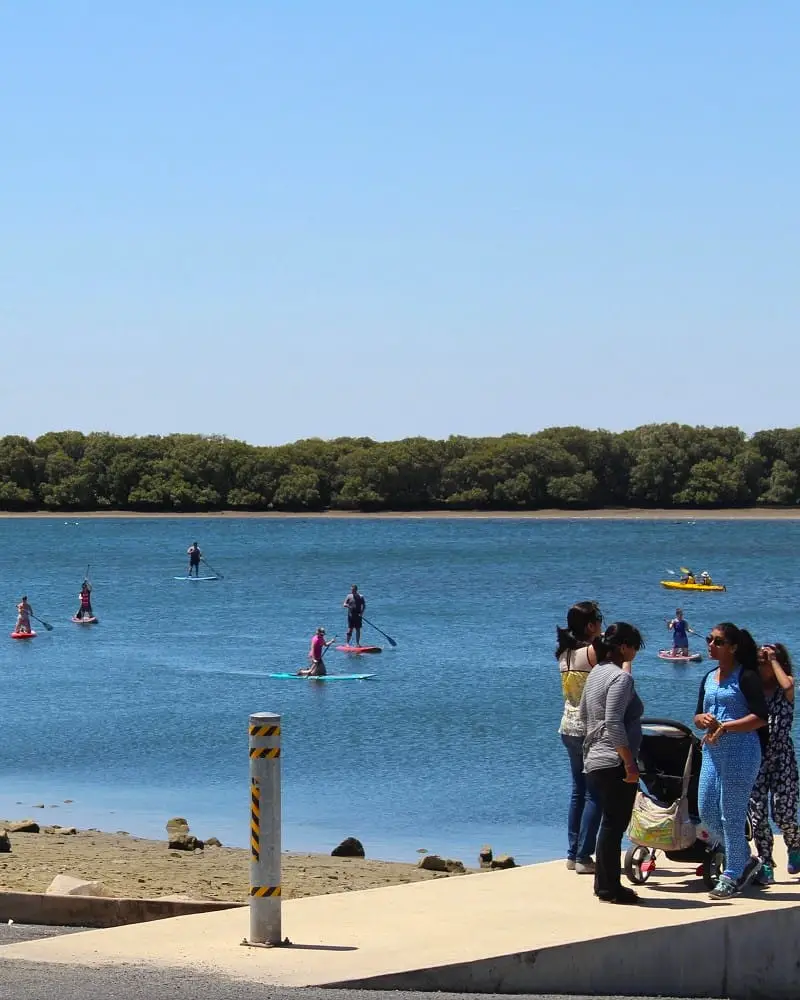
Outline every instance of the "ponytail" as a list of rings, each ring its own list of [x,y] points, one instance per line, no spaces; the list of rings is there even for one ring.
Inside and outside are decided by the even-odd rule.
[[[750,632],[745,629],[741,629],[732,622],[723,622],[715,627],[723,633],[725,639],[731,644],[736,646],[735,659],[743,669],[758,671],[759,658],[757,645]]]
[[[638,650],[644,647],[645,643],[638,629],[634,626],[625,622],[618,622],[609,626],[604,633],[593,641],[592,646],[596,654],[598,663],[609,661],[621,665],[623,659],[619,648],[623,645],[628,645]]]
[[[564,654],[588,645],[587,632],[590,625],[602,622],[602,614],[597,603],[593,601],[585,601],[572,605],[567,614],[567,629],[557,627],[557,647],[555,653],[556,660],[560,660]]]

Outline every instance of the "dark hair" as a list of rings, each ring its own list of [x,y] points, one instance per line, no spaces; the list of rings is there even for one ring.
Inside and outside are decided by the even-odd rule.
[[[745,629],[741,629],[732,622],[723,622],[714,627],[722,632],[725,639],[729,644],[736,646],[736,660],[743,669],[758,670],[758,648],[750,632]]]
[[[573,651],[589,644],[586,635],[589,626],[602,621],[602,614],[596,601],[583,601],[572,606],[567,613],[567,629],[557,627],[557,647],[554,655],[558,661],[567,651]]]
[[[774,653],[775,658],[786,674],[792,676],[792,662],[788,650],[784,644],[778,643],[772,643],[768,646]]]
[[[594,640],[593,647],[597,655],[598,663],[610,660],[614,662],[621,661],[620,646],[629,645],[638,650],[645,647],[645,643],[638,629],[634,626],[626,622],[617,622],[609,626],[602,635]]]

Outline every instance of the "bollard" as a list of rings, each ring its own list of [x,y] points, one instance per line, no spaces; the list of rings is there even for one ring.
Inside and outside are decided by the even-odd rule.
[[[248,943],[277,945],[281,943],[281,845],[280,714],[258,713],[249,716],[249,747],[251,808],[250,831],[250,934]]]

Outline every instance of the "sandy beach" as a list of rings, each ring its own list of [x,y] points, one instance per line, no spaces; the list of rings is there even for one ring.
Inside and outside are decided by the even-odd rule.
[[[166,895],[178,894],[200,899],[243,901],[247,899],[249,883],[249,853],[242,848],[210,847],[193,852],[169,850],[167,842],[88,830],[62,836],[43,827],[41,833],[10,833],[12,852],[0,854],[0,890],[43,892],[57,874],[62,873],[102,882],[112,895],[133,898],[155,898]],[[287,854],[283,856],[283,895],[288,899],[455,876],[423,870],[411,864],[362,859],[333,858],[327,854]],[[0,831],[8,824],[0,819]]]
[[[509,511],[432,511],[394,512],[390,511],[370,513],[343,511],[308,512],[246,511],[228,510],[213,512],[181,513],[113,511],[56,513],[46,511],[24,512],[0,512],[0,519],[28,519],[47,518],[68,521],[84,519],[206,519],[228,518],[262,519],[413,520],[437,519],[470,520],[503,519],[508,520],[637,520],[641,521],[748,520],[800,520],[800,508],[757,508],[726,509],[641,509],[633,508],[568,511],[563,510]]]

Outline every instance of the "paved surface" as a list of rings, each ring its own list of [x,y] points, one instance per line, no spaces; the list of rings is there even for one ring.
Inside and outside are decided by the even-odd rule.
[[[76,933],[86,929],[84,928],[74,928],[21,924],[14,923],[10,924],[2,923],[0,927],[0,947],[8,944],[58,936],[65,934]]]
[[[242,1000],[249,995],[247,984],[225,977],[203,975],[189,971],[155,970],[133,966],[100,969],[0,961],[0,999],[5,1000],[42,1000],[56,995],[60,1000],[84,1000],[88,998],[122,1000],[174,1000],[183,996],[195,1000]],[[271,988],[259,994],[272,1000],[429,1000],[432,995],[420,993]],[[623,1000],[618,997],[579,997],[540,995],[535,997],[518,996],[517,1000]],[[486,1000],[488,995],[436,993],[435,1000]],[[649,1000],[641,997],[626,997],[625,1000]]]

